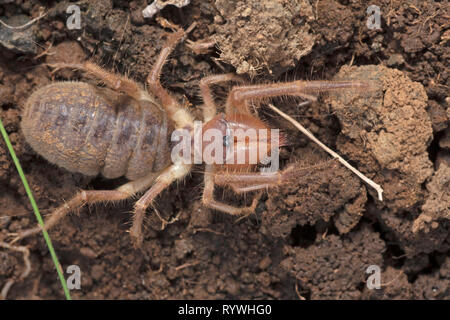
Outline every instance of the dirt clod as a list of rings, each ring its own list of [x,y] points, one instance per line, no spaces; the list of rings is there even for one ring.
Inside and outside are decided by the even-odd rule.
[[[294,66],[299,59],[310,52],[315,42],[315,37],[311,30],[310,23],[314,18],[309,0],[282,1],[260,0],[245,1],[231,0],[216,0],[215,5],[225,23],[216,25],[216,33],[214,38],[221,50],[220,58],[235,67],[238,74],[247,74],[254,76],[266,70],[276,76]],[[240,42],[245,38],[245,43]]]
[[[436,229],[440,223],[448,224],[450,219],[450,167],[444,164],[440,166],[438,170],[435,173],[431,180],[427,185],[429,193],[425,203],[422,207],[422,212],[418,218],[414,221],[413,232],[417,232],[422,231],[429,232],[431,228]]]
[[[352,232],[342,240],[338,237],[334,235],[330,235],[322,239],[318,239],[313,245],[306,249],[298,247],[292,248],[288,254],[288,258],[282,261],[281,267],[296,278],[299,282],[299,288],[309,290],[311,299],[356,299],[361,298],[361,292],[356,288],[365,281],[365,270],[371,265],[375,265],[382,266],[382,254],[385,249],[385,245],[378,235],[367,229],[364,229],[356,232]],[[355,273],[349,273],[348,270],[355,270]]]
[[[400,71],[380,66],[345,67],[336,75],[335,79],[350,79],[371,80],[375,89],[358,94],[339,94],[329,98],[330,106],[336,113],[342,127],[342,131],[337,146],[339,151],[359,163],[357,167],[384,187],[385,191],[386,205],[392,208],[404,208],[411,207],[423,198],[421,184],[433,174],[432,164],[429,158],[427,150],[433,138],[433,132],[431,122],[427,111],[427,96],[422,84],[412,81]]]
[[[275,192],[270,192],[268,201],[266,202],[267,212],[262,218],[264,229],[274,237],[287,237],[296,225],[315,225],[318,221],[329,222],[333,216],[338,230],[342,233],[347,233],[357,224],[362,214],[366,198],[366,192],[359,179],[347,169],[336,162],[332,161],[322,163],[319,168],[306,162],[298,161],[295,169],[301,171],[295,180],[285,183]],[[315,153],[314,148],[310,153]]]

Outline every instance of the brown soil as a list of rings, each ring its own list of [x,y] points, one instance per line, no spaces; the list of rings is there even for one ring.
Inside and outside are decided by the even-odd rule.
[[[366,9],[373,1],[322,0],[318,1],[251,1],[193,0],[187,7],[180,9],[169,6],[158,15],[185,27],[196,21],[197,25],[189,40],[217,40],[217,50],[197,55],[181,43],[169,59],[162,76],[163,84],[200,119],[198,82],[204,75],[238,71],[254,82],[281,81],[292,79],[371,79],[376,86],[373,91],[356,93],[341,92],[323,97],[311,106],[301,106],[295,99],[277,99],[273,102],[284,111],[294,116],[315,135],[385,189],[385,202],[378,201],[375,192],[282,119],[262,107],[260,116],[286,133],[290,142],[281,152],[281,166],[294,165],[298,173],[293,180],[263,196],[254,214],[237,222],[233,217],[206,209],[201,205],[202,175],[200,166],[185,182],[173,185],[159,197],[156,206],[161,216],[176,221],[161,230],[161,220],[149,209],[142,250],[133,249],[128,232],[133,202],[93,206],[71,215],[49,232],[64,270],[70,265],[78,265],[82,272],[82,290],[72,290],[72,297],[86,299],[296,299],[300,298],[315,299],[450,299],[450,205],[449,48],[450,30],[448,22],[449,6],[445,1],[377,1],[382,13],[381,30],[368,30]],[[0,1],[0,19],[13,23],[15,16],[35,18],[42,8],[50,13],[28,30],[21,40],[0,45],[0,115],[27,176],[40,210],[45,214],[72,196],[79,188],[114,189],[125,180],[90,179],[51,165],[30,149],[20,131],[21,108],[32,91],[53,81],[71,79],[90,81],[77,72],[65,70],[52,74],[45,63],[91,59],[107,68],[126,74],[143,83],[161,47],[166,31],[153,20],[145,21],[139,14],[148,1],[80,1],[82,30],[68,30],[65,26],[67,2]],[[22,184],[3,141],[0,145],[0,242],[9,233],[35,226],[36,222]],[[17,282],[9,292],[8,299],[64,299],[63,293],[47,248],[41,236],[33,236],[21,242],[31,249],[32,272],[25,280]],[[0,289],[8,279],[18,279],[24,267],[20,254],[0,248]],[[378,290],[368,290],[366,268],[371,265],[380,265],[382,287]],[[217,195],[238,206],[247,200],[220,189]],[[228,87],[216,88],[219,100],[225,98]]]

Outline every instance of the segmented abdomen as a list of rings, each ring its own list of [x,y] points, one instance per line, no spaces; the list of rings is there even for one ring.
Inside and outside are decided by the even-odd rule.
[[[136,101],[126,97],[119,99],[118,95],[82,82],[57,82],[39,89],[30,96],[26,103],[21,125],[25,138],[34,150],[49,161],[73,172],[78,172],[91,176],[101,173],[107,178],[116,178],[124,175],[129,179],[134,180],[151,172],[158,172],[170,163],[170,134],[173,129],[172,124],[160,107],[148,101]]]

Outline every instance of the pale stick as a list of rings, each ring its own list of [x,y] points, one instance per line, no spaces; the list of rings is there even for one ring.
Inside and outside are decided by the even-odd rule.
[[[298,122],[294,119],[277,108],[273,104],[269,104],[269,107],[294,125],[298,129],[332,156],[337,159],[346,167],[354,173],[361,179],[364,181],[377,191],[379,200],[383,202],[382,194],[383,190],[380,185],[377,184],[352,166],[345,160],[335,152],[326,146]]]

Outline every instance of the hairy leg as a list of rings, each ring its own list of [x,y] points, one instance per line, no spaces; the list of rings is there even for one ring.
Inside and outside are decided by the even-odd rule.
[[[197,55],[210,53],[213,49],[216,44],[217,43],[213,40],[203,40],[195,41],[187,40],[187,47],[189,48]]]
[[[294,164],[288,165],[285,169],[273,172],[216,172],[214,175],[214,183],[219,186],[228,186],[238,193],[276,187],[279,185],[288,183],[291,181],[297,180],[306,175],[312,171],[328,167],[337,162],[333,159],[318,164],[305,167],[298,167]]]
[[[187,110],[183,109],[179,104],[161,84],[160,81],[160,77],[163,67],[166,62],[168,57],[179,42],[183,40],[186,35],[193,29],[195,25],[191,25],[186,31],[179,29],[176,32],[169,34],[168,38],[149,74],[147,78],[147,83],[149,91],[157,97],[169,115],[170,118],[176,123],[176,127],[180,128],[192,125],[193,119]]]
[[[171,183],[184,177],[190,172],[191,165],[179,164],[173,164],[162,172],[157,178],[153,186],[137,201],[135,205],[133,218],[133,222],[132,226],[130,230],[130,234],[133,240],[135,247],[140,247],[143,241],[142,226],[143,221],[146,209],[150,206],[155,197],[168,187]]]
[[[237,86],[232,89],[228,97],[226,107],[227,113],[232,112],[233,109],[241,109],[245,110],[248,108],[247,104],[249,100],[260,100],[266,98],[285,96],[296,96],[306,98],[304,99],[315,101],[316,97],[311,94],[329,91],[336,91],[349,89],[354,90],[370,90],[372,87],[371,83],[366,81],[303,81],[302,80],[290,82],[243,86]]]
[[[213,165],[206,165],[204,179],[204,189],[202,197],[202,201],[205,206],[231,215],[245,215],[250,214],[254,212],[259,201],[260,195],[255,196],[253,200],[251,205],[247,207],[235,207],[218,201],[214,199],[214,194],[215,180],[214,182],[215,169]]]
[[[199,85],[200,87],[202,97],[204,102],[203,111],[203,120],[206,122],[212,119],[216,114],[217,108],[215,104],[214,99],[212,95],[210,86],[219,83],[229,81],[243,82],[242,78],[232,73],[225,74],[213,75],[202,78]]]
[[[45,230],[48,230],[54,226],[69,213],[77,210],[87,204],[92,204],[100,202],[117,201],[124,200],[131,197],[137,193],[146,189],[152,184],[155,178],[155,174],[153,173],[142,178],[125,184],[114,190],[82,190],[70,200],[54,210],[45,221],[44,226]],[[20,232],[16,234],[9,234],[16,237],[11,242],[11,244],[42,231],[41,227],[37,226]]]
[[[149,100],[154,102],[154,99],[146,93],[140,85],[134,81],[124,76],[110,72],[95,64],[91,62],[86,62],[78,64],[60,63],[49,64],[47,65],[57,70],[63,68],[70,68],[76,70],[80,70],[87,73],[92,75],[106,84],[110,88],[123,93],[131,97],[136,100]]]

